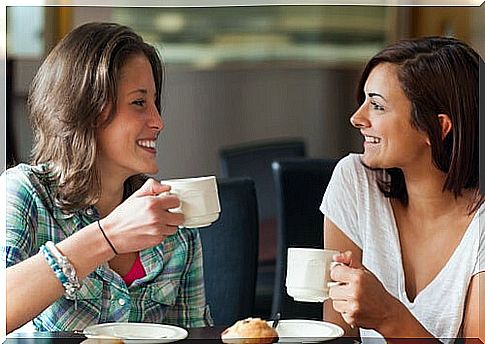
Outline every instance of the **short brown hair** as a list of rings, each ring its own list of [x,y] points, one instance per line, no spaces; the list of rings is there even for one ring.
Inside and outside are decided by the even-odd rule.
[[[443,191],[452,191],[457,198],[465,188],[474,190],[476,198],[472,210],[477,209],[484,201],[479,192],[479,63],[483,63],[479,54],[465,43],[457,39],[444,37],[428,37],[423,38],[403,40],[388,46],[373,57],[366,66],[360,80],[358,90],[358,100],[361,105],[365,100],[364,85],[371,71],[380,63],[391,63],[397,66],[398,78],[404,92],[412,104],[411,123],[415,128],[428,136],[431,144],[432,158],[434,165],[446,174]],[[381,189],[386,196],[397,198],[405,205],[409,201],[402,171],[397,168],[385,169],[390,177],[390,182],[380,181]],[[448,114],[452,123],[452,131],[442,140],[438,114]]]
[[[61,40],[46,58],[35,76],[29,92],[29,111],[34,133],[34,143],[32,151],[32,164],[48,163],[50,176],[58,180],[59,185],[56,195],[56,201],[61,208],[66,211],[84,208],[97,202],[101,190],[99,174],[96,168],[97,147],[96,136],[97,127],[106,123],[100,123],[99,116],[109,102],[113,106],[106,122],[110,122],[116,110],[118,83],[121,69],[131,56],[139,54],[146,56],[151,65],[157,93],[156,106],[161,114],[161,95],[164,73],[162,61],[156,50],[128,27],[113,23],[88,23],[76,28]],[[125,184],[125,190],[133,191],[142,181],[143,175],[130,177]]]

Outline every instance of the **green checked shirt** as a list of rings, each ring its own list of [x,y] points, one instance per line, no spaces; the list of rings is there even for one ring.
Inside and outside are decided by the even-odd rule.
[[[120,275],[110,269],[107,263],[100,266],[82,281],[82,286],[78,293],[77,310],[74,309],[74,301],[61,297],[34,319],[33,323],[38,331],[64,331],[81,330],[89,325],[107,322],[139,322],[171,324],[186,327],[200,327],[209,326],[213,323],[206,303],[203,277],[201,244],[198,230],[184,229],[169,237],[160,245],[141,251],[140,258],[147,275],[127,286]],[[6,220],[6,244],[2,249],[2,256],[8,268],[38,253],[40,246],[50,240],[56,244],[99,218],[96,208],[92,207],[68,214],[64,213],[55,205],[53,197],[56,183],[48,182],[41,177],[46,165],[32,166],[21,164],[2,173],[0,185],[6,183],[6,209],[1,209]]]

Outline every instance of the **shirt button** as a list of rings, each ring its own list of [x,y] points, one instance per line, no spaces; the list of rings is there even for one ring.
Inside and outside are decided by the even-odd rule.
[[[92,208],[88,208],[86,211],[86,213],[88,216],[92,216],[94,213],[94,212]]]
[[[124,306],[126,302],[124,299],[120,298],[118,301],[119,305]]]

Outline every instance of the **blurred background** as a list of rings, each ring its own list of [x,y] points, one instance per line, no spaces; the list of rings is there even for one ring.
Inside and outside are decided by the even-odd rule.
[[[222,152],[239,152],[237,147],[259,144],[265,147],[279,141],[303,142],[303,153],[309,158],[339,158],[351,152],[361,152],[361,140],[359,132],[350,126],[349,117],[356,108],[356,84],[366,61],[388,43],[403,38],[434,35],[454,36],[469,43],[483,55],[485,51],[485,7],[444,7],[338,6],[287,5],[283,6],[207,7],[87,7],[78,6],[6,7],[7,41],[6,90],[7,166],[28,161],[32,140],[26,105],[28,90],[33,77],[44,58],[57,42],[73,28],[90,21],[112,21],[130,26],[160,50],[166,65],[166,81],[163,101],[165,128],[160,138],[158,153],[160,171],[156,177],[160,179],[207,175],[224,176]],[[271,167],[266,156],[266,175],[257,182],[260,220],[258,281],[254,314],[269,317],[273,288],[276,234],[274,202],[263,186],[271,184]],[[259,164],[255,155],[242,164]]]
[[[89,21],[113,21],[130,26],[159,49],[167,65],[167,78],[163,117],[166,124],[159,147],[160,178],[220,174],[218,152],[221,148],[249,142],[291,138],[299,138],[305,141],[307,155],[311,157],[339,157],[349,152],[361,150],[359,134],[349,126],[348,118],[356,107],[355,90],[357,80],[365,62],[387,43],[400,38],[439,34],[453,36],[463,39],[484,53],[485,7],[391,7],[369,6],[295,6],[207,7],[64,7],[7,7],[7,163],[28,161],[31,144],[31,133],[25,106],[29,85],[40,63],[53,46],[72,28]]]

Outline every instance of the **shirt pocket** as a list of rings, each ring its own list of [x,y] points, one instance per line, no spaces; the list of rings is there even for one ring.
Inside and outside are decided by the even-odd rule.
[[[149,288],[150,298],[154,303],[169,306],[175,305],[178,292],[178,285],[173,282],[174,281],[168,280],[156,282],[150,284]]]
[[[146,288],[146,299],[143,301],[144,305],[143,313],[138,321],[158,323],[166,322],[166,315],[169,310],[176,306],[178,291],[178,284],[177,284],[170,280],[151,282]]]

